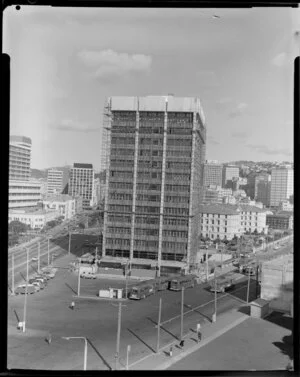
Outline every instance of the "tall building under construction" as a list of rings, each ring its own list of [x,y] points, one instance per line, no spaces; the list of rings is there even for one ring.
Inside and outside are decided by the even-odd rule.
[[[146,97],[112,97],[107,100],[104,110],[104,129],[103,140],[106,145],[102,167],[106,169],[106,187],[102,255],[128,260],[133,264],[146,259],[157,264],[158,270],[172,261],[187,266],[194,262],[197,249],[200,229],[200,193],[202,166],[205,160],[206,140],[205,119],[199,98],[181,98],[170,96],[148,96]]]

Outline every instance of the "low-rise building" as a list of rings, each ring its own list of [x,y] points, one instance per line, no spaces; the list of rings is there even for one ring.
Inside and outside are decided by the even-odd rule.
[[[268,230],[266,223],[266,212],[260,208],[242,204],[235,205],[225,204],[222,205],[218,204],[211,204],[209,205],[202,205],[200,209],[200,215],[201,219],[200,232],[203,237],[208,237],[212,239],[217,239],[217,238],[230,240],[236,236],[239,237],[244,233],[248,231],[253,232],[255,231],[259,233],[262,232],[266,234]]]
[[[273,229],[280,229],[284,230],[293,229],[293,212],[287,211],[280,211],[276,213],[271,215],[267,215],[266,221],[268,226]]]
[[[76,203],[75,199],[68,195],[57,195],[53,196],[47,197],[47,199],[43,201],[43,206],[45,210],[55,210],[59,212],[60,216],[64,216],[64,220],[70,219],[71,218],[75,215],[76,209]]]
[[[55,219],[60,216],[59,212],[55,210],[47,211],[43,209],[34,210],[16,209],[11,209],[13,210],[9,210],[9,217],[8,219],[9,223],[13,221],[19,221],[25,224],[30,226],[32,229],[42,229],[46,224],[46,223]]]
[[[215,185],[210,185],[207,187],[203,187],[202,192],[202,202],[203,204],[216,203],[222,203],[224,197],[232,196],[232,189],[222,188],[221,186]]]
[[[293,211],[294,209],[294,205],[288,200],[280,202],[278,209],[280,210],[287,211]]]

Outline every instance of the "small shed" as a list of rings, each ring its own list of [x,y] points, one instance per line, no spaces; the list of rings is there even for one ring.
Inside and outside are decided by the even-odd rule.
[[[267,315],[269,314],[269,301],[259,298],[251,302],[251,317],[259,318],[263,318]]]

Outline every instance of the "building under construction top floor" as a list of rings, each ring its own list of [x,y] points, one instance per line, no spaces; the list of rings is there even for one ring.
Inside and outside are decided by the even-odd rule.
[[[106,186],[102,256],[128,258],[131,262],[144,259],[156,261],[159,271],[162,261],[173,261],[188,266],[192,263],[197,251],[197,245],[200,226],[199,207],[200,203],[201,167],[205,160],[206,136],[205,119],[199,98],[179,98],[171,96],[150,96],[148,97],[110,97],[105,105],[104,139],[107,143],[105,156]]]

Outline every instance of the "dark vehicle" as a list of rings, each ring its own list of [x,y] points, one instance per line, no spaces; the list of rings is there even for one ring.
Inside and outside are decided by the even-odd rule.
[[[220,277],[215,280],[212,281],[210,287],[210,291],[215,292],[222,293],[226,290],[234,286],[234,282],[232,278]]]
[[[158,291],[167,290],[169,288],[170,282],[170,277],[160,277],[155,279],[155,290]]]
[[[26,292],[26,284],[24,284],[19,286],[18,286],[15,291],[16,296],[17,295],[20,294],[25,294]],[[32,294],[38,291],[39,289],[35,286],[32,284],[28,284],[27,287],[27,294]]]
[[[143,282],[139,284],[130,288],[129,297],[131,299],[133,299],[138,300],[143,299],[150,295],[155,293],[155,281],[154,280]]]
[[[196,280],[195,281],[196,277],[193,275],[187,275],[185,276],[181,276],[174,278],[170,281],[170,284],[169,289],[172,290],[178,291],[182,289],[182,287],[187,288],[193,288],[195,284]]]

